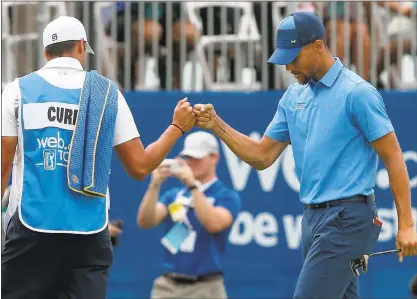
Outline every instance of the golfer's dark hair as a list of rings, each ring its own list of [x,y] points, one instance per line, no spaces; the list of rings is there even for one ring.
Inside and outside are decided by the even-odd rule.
[[[58,43],[52,44],[46,47],[45,50],[48,55],[52,57],[57,57],[61,56],[66,53],[71,52],[74,48],[77,42],[78,41],[64,41]]]

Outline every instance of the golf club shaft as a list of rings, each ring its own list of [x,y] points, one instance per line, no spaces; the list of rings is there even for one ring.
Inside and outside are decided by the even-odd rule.
[[[373,253],[369,255],[369,257],[377,255],[379,255],[393,253],[399,252],[402,250],[400,249],[394,249],[396,250],[391,250],[379,252]]]

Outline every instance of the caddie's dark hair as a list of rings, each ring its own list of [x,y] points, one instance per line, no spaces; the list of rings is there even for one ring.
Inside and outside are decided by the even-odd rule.
[[[53,44],[50,45],[45,48],[46,53],[50,56],[53,57],[57,57],[61,56],[66,53],[70,52],[75,46],[77,42],[77,41],[73,40],[75,41],[65,41]]]

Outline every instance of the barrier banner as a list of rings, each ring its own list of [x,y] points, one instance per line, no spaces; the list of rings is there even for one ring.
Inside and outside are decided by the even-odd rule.
[[[230,298],[292,298],[293,293],[301,267],[301,222],[303,207],[298,198],[299,183],[296,177],[291,147],[287,148],[275,164],[263,171],[257,171],[236,157],[225,145],[221,143],[221,157],[218,167],[218,178],[239,192],[242,199],[242,210],[234,223],[229,236],[229,245],[223,259],[227,292]],[[149,177],[140,183],[129,178],[114,153],[110,183],[111,204],[110,219],[123,219],[125,223],[119,244],[114,250],[115,257],[110,276],[108,298],[149,298],[153,280],[162,274],[163,247],[160,243],[164,227],[147,230],[139,229],[136,223],[137,210],[149,182]],[[271,92],[241,93],[196,93],[186,94],[191,104],[202,103],[212,103],[220,116],[230,125],[245,134],[259,139],[273,117],[283,91]],[[360,275],[361,298],[409,298],[408,285],[413,275],[417,273],[417,257],[407,258],[400,264],[396,255],[392,254],[371,258],[368,273]],[[381,92],[389,115],[392,121],[408,167],[412,192],[413,214],[417,224],[417,92]],[[177,101],[184,97],[184,92],[132,92],[125,95],[141,135],[141,139],[145,146],[155,141],[172,121],[172,114]],[[397,223],[397,217],[386,170],[380,160],[375,191],[379,214],[384,224],[375,251],[394,249]],[[168,157],[173,158],[182,149],[184,138],[181,138]],[[163,186],[162,191],[180,184],[176,179],[170,178]]]

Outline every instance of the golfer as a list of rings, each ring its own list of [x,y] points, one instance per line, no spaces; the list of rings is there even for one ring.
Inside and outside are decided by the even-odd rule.
[[[387,169],[398,215],[397,246],[403,249],[399,257],[417,255],[417,238],[411,210],[411,195],[407,169],[391,122],[387,115],[382,98],[375,88],[352,71],[348,70],[337,57],[333,57],[326,44],[324,26],[313,13],[299,12],[286,17],[279,25],[277,33],[276,49],[268,62],[286,66],[287,71],[292,73],[298,82],[291,85],[280,100],[274,117],[260,141],[254,140],[234,130],[219,117],[211,104],[193,106],[197,117],[197,126],[212,130],[240,158],[258,170],[266,169],[274,163],[290,142],[292,146],[297,176],[300,182],[300,199],[304,206],[302,229],[303,266],[295,290],[294,298],[359,298],[358,281],[350,268],[350,260],[370,252],[377,240],[382,225],[377,215],[374,193],[378,156],[383,160]],[[277,200],[286,200],[278,195]]]
[[[155,143],[144,149],[131,113],[124,98],[113,82],[95,72],[84,72],[83,67],[87,52],[93,52],[88,43],[85,29],[80,21],[72,17],[62,16],[49,23],[43,31],[43,41],[47,63],[42,69],[15,80],[6,87],[2,95],[2,142],[1,153],[2,197],[5,191],[14,159],[12,183],[6,218],[7,229],[2,256],[1,290],[2,298],[68,298],[105,299],[108,271],[113,259],[113,254],[108,228],[108,210],[106,196],[113,147],[125,169],[133,178],[141,180],[159,165],[182,134],[191,129],[195,122],[192,108],[185,98],[174,109],[173,122]]]

